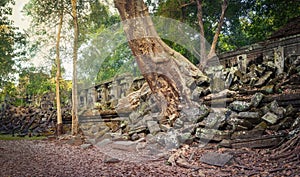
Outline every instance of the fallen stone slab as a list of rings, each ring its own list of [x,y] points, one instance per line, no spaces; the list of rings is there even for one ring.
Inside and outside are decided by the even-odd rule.
[[[234,111],[242,112],[248,110],[250,108],[251,104],[251,103],[246,102],[242,101],[236,101],[232,102],[229,106],[229,108],[233,110]]]
[[[98,147],[103,147],[107,145],[108,144],[112,143],[113,142],[109,139],[103,139],[103,140],[98,142],[96,145]]]
[[[83,144],[79,147],[82,149],[87,149],[91,147],[93,145],[89,144]]]
[[[220,146],[236,148],[240,148],[244,147],[251,148],[267,148],[277,146],[282,140],[285,135],[267,135],[265,136],[256,138],[252,138],[235,140],[227,140],[219,144]]]
[[[213,152],[209,152],[207,153],[202,155],[202,157],[200,159],[201,162],[211,165],[222,167],[227,163],[233,158],[233,156],[227,153],[221,154],[222,153]]]
[[[229,131],[225,130],[223,131],[214,129],[198,128],[197,127],[195,136],[201,140],[199,141],[204,140],[221,141],[224,139],[230,139],[230,137],[231,133]]]
[[[270,77],[273,73],[272,71],[269,71],[265,73],[255,84],[255,86],[259,86],[258,87],[263,85]]]
[[[253,107],[257,107],[260,103],[262,100],[264,96],[262,93],[258,92],[254,94],[251,99],[251,104]]]
[[[270,112],[266,113],[262,118],[264,120],[272,124],[275,124],[278,120],[278,116]]]
[[[156,134],[161,131],[161,130],[158,123],[156,122],[158,121],[147,121],[147,126],[151,134],[155,135]]]
[[[252,129],[254,130],[244,131],[237,131],[232,134],[231,137],[232,140],[241,139],[245,139],[255,137],[261,137],[264,131],[265,130],[257,129]]]
[[[117,149],[127,151],[136,151],[136,142],[128,141],[116,141],[112,143],[111,146],[113,149]]]

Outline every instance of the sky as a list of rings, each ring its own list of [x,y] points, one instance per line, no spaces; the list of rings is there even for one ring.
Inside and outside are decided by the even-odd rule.
[[[25,4],[29,2],[29,0],[15,0],[15,5],[11,8],[13,8],[11,19],[12,20],[14,21],[14,26],[18,27],[20,31],[26,31],[29,29],[30,23],[30,18],[23,13],[22,11]],[[63,75],[64,79],[66,79],[71,80],[72,76],[72,62],[68,61],[69,62],[63,62],[62,65],[66,70],[65,74]],[[36,67],[46,66],[45,65],[45,63],[50,63],[45,61],[38,55],[37,57],[33,58],[30,60],[32,64]]]
[[[24,30],[28,29],[30,23],[30,19],[23,14],[22,11],[22,10],[24,6],[29,0],[15,0],[16,3],[15,4],[13,7],[12,17],[11,18],[14,22],[15,26],[19,27],[21,29],[19,30]]]

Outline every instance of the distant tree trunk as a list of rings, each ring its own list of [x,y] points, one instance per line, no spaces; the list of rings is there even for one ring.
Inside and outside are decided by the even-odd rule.
[[[58,29],[56,45],[56,63],[57,67],[56,78],[56,96],[57,114],[57,135],[59,135],[63,134],[63,127],[61,110],[60,93],[60,84],[61,74],[60,50],[60,43],[61,33],[63,22],[63,10],[62,10],[60,15],[60,19]]]
[[[214,36],[210,51],[208,55],[208,59],[209,59],[215,56],[216,47],[219,35],[220,35],[221,29],[224,22],[225,15],[226,9],[227,11],[228,4],[227,0],[223,0],[222,9],[222,10],[219,22]]]
[[[199,68],[203,71],[203,68],[200,67],[203,67],[207,64],[205,63],[207,59],[205,58],[207,58],[206,53],[205,38],[205,34],[203,20],[203,15],[202,4],[202,0],[197,0],[197,14],[198,22],[200,30],[200,59],[201,59],[199,64]]]
[[[223,0],[222,6],[222,10],[216,31],[211,46],[209,54],[206,57],[206,52],[205,41],[201,39],[200,50],[201,57],[201,61],[199,65],[199,68],[203,71],[208,61],[216,55],[216,47],[218,40],[222,28],[223,22],[224,24],[225,13],[227,9],[228,5],[228,1],[227,0]],[[203,15],[202,4],[203,6],[202,0],[197,0],[197,10],[198,22],[200,29],[200,33],[204,38],[204,30],[203,19]]]
[[[188,106],[193,104],[190,98],[191,94],[186,82],[194,79],[198,79],[201,77],[206,77],[202,75],[201,71],[188,60],[179,53],[175,51],[165,44],[158,35],[154,27],[151,17],[149,16],[148,9],[143,0],[114,0],[115,6],[118,10],[122,19],[125,33],[127,37],[129,45],[140,69],[142,74],[147,82],[161,109],[161,117],[160,122],[163,124],[172,124],[179,115],[179,105],[182,104]]]
[[[73,69],[72,88],[72,133],[73,135],[77,135],[78,133],[78,108],[77,89],[77,72],[76,65],[77,67],[78,49],[78,36],[79,30],[78,30],[77,11],[77,0],[71,0],[72,6],[72,14],[74,25],[74,37],[73,56]]]

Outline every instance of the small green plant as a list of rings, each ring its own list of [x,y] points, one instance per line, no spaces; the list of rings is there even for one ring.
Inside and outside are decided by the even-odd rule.
[[[21,137],[9,135],[6,135],[0,134],[0,140],[42,140],[46,138],[45,136],[38,136],[28,137],[30,136]]]

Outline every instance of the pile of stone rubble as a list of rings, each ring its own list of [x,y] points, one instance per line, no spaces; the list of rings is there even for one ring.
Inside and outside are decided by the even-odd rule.
[[[256,148],[277,146],[287,135],[299,130],[300,122],[299,107],[300,109],[300,60],[299,56],[295,58],[290,58],[286,60],[283,67],[278,66],[276,62],[270,61],[259,62],[259,61],[248,63],[246,69],[239,66],[228,68],[222,66],[209,68],[206,73],[212,80],[209,87],[196,87],[192,92],[192,99],[199,103],[199,105],[180,108],[180,117],[176,119],[172,126],[160,124],[160,115],[156,108],[155,104],[149,95],[142,99],[138,107],[128,115],[120,113],[118,118],[102,118],[97,121],[81,123],[81,127],[89,142],[93,144],[101,143],[107,140],[123,140],[142,141],[144,140],[155,148],[170,149],[179,147],[183,143],[191,143],[195,141],[204,144],[211,142],[219,142],[221,146],[232,147],[251,147]]]
[[[52,135],[56,133],[56,110],[52,108],[39,108],[31,106],[19,106],[7,105],[3,104],[1,108],[0,117],[0,134],[9,134],[22,137],[27,135],[30,136],[45,136]],[[71,119],[70,110],[69,108],[63,108],[62,110],[64,122]]]

